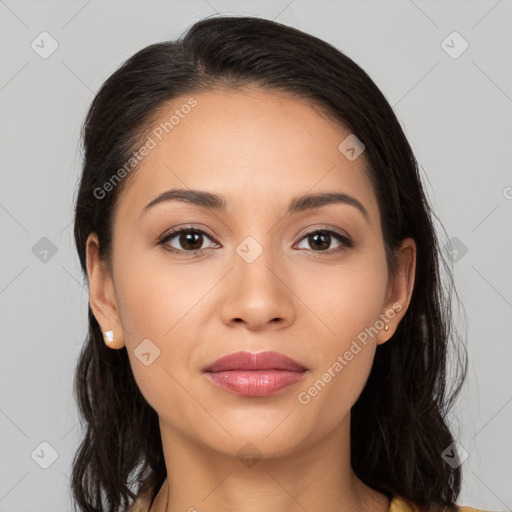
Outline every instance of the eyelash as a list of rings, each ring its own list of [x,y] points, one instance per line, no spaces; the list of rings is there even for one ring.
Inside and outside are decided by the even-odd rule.
[[[320,256],[337,254],[353,247],[354,245],[351,239],[335,231],[327,229],[316,229],[305,234],[300,241],[301,241],[315,234],[321,233],[330,235],[342,244],[340,248],[332,251],[315,251],[311,249],[307,251],[315,253],[320,253]],[[217,244],[216,240],[202,229],[196,228],[187,227],[174,230],[164,235],[157,241],[157,245],[161,245],[163,246],[176,235],[183,232],[200,233],[211,239]],[[172,253],[181,254],[185,254],[188,256],[192,256],[204,251],[206,249],[201,249],[190,251],[165,248],[164,249]]]

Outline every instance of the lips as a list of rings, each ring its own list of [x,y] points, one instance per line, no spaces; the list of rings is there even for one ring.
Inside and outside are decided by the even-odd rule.
[[[268,397],[300,381],[305,375],[308,369],[292,359],[277,352],[269,351],[254,354],[247,352],[240,352],[226,356],[209,365],[203,370],[207,378],[218,387],[227,391],[246,397]]]
[[[211,364],[204,368],[203,372],[215,372],[239,370],[253,371],[264,370],[284,370],[300,372],[306,371],[308,369],[291,358],[279,353],[271,351],[256,353],[252,353],[243,351],[228,355],[215,361]]]

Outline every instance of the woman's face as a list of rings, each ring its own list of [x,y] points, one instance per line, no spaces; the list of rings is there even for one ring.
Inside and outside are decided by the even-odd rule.
[[[113,348],[126,346],[135,378],[144,396],[159,415],[162,428],[190,441],[232,456],[250,442],[264,455],[278,456],[311,444],[347,425],[350,410],[360,394],[369,374],[377,345],[391,338],[408,305],[414,279],[415,244],[408,238],[404,243],[404,256],[410,267],[389,281],[377,202],[364,168],[363,155],[356,158],[341,143],[350,134],[305,102],[281,94],[248,90],[205,92],[177,98],[156,124],[134,176],[121,195],[114,217],[112,274],[99,271],[93,244],[88,245],[91,304],[103,330],[115,330]],[[308,369],[296,382],[266,396],[247,396],[217,386],[203,369],[221,357],[240,351],[256,352],[275,351],[295,360]],[[173,189],[192,190],[221,196],[226,208],[214,208],[177,200],[165,200],[147,207],[158,196]],[[303,195],[340,193],[353,198],[352,202],[306,203],[290,212],[288,206]],[[206,235],[195,231],[157,243],[168,231],[181,228],[205,231]]]

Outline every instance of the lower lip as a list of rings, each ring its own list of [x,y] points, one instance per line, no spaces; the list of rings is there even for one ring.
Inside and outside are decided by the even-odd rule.
[[[218,386],[233,392],[242,396],[253,397],[263,397],[271,395],[297,382],[304,377],[305,372],[301,372],[284,370],[256,370],[252,371],[242,370],[231,370],[229,371],[207,372],[208,377]]]

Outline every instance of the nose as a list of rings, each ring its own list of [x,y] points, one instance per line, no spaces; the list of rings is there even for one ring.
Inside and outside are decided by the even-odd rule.
[[[233,259],[233,267],[226,278],[225,298],[221,308],[221,319],[227,325],[244,324],[246,328],[252,331],[259,331],[269,329],[279,330],[288,326],[295,320],[295,304],[298,299],[294,291],[293,276],[288,266],[272,256],[270,251],[263,250],[253,261],[246,259],[235,252]]]

